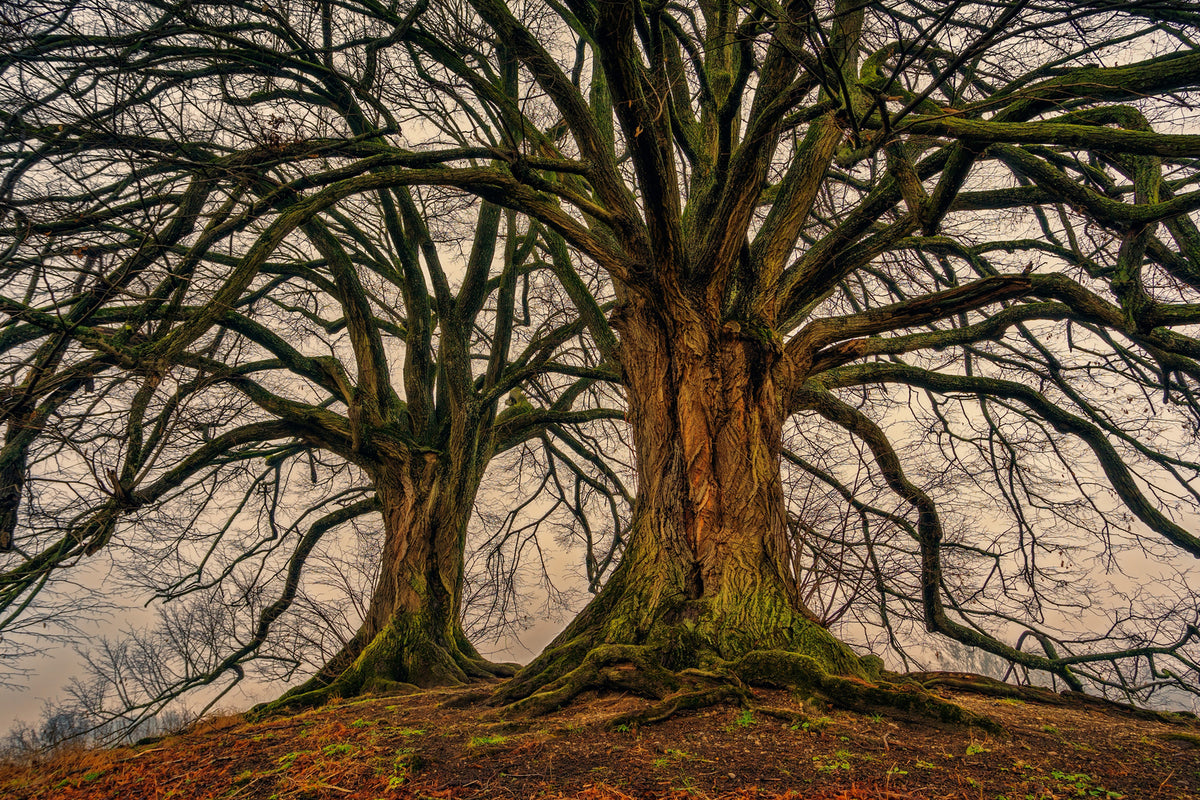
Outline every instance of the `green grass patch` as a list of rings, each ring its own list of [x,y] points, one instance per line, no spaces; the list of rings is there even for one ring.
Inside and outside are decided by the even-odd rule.
[[[471,738],[468,743],[468,746],[474,748],[490,746],[501,744],[507,741],[507,737],[502,735],[489,735],[487,736],[476,736]]]
[[[424,735],[427,731],[424,729],[407,727],[396,729],[394,732],[401,736],[409,737],[410,736],[419,736]]]

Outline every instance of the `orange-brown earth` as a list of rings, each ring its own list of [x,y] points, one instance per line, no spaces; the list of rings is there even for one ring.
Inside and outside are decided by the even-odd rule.
[[[486,691],[475,689],[424,692],[346,701],[292,716],[249,722],[238,715],[206,720],[184,733],[132,748],[67,751],[42,761],[0,766],[0,797],[108,800],[274,798],[278,800],[573,798],[577,800],[807,798],[826,800],[869,800],[881,798],[965,798],[991,800],[1200,798],[1200,727],[1192,718],[1149,718],[1105,704],[1005,698],[942,688],[938,693],[1002,724],[1000,735],[918,719],[817,709],[782,691],[755,691],[754,708],[728,704],[682,713],[654,725],[612,727],[612,719],[645,706],[645,700],[623,695],[587,695],[553,716],[506,720],[486,703]]]

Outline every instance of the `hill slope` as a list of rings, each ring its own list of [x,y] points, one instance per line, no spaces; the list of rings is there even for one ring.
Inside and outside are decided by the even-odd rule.
[[[724,705],[679,714],[655,725],[613,728],[613,717],[644,707],[644,701],[626,695],[593,696],[549,717],[503,720],[485,702],[485,691],[466,689],[364,699],[253,723],[236,716],[205,721],[186,733],[134,748],[67,752],[42,763],[0,767],[0,797],[102,800],[272,798],[276,800],[571,797],[581,800],[624,800],[628,798],[776,798],[790,791],[803,798],[948,798],[1046,800],[1078,797],[1179,799],[1200,797],[1200,733],[1194,720],[1144,717],[1103,703],[992,696],[942,689],[944,695],[1003,724],[1004,735],[921,720],[813,709],[782,692],[756,691],[754,708]]]

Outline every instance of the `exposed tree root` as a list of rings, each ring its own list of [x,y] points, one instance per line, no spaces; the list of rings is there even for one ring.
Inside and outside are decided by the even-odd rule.
[[[735,685],[724,685],[689,691],[682,691],[669,696],[640,712],[623,715],[612,720],[610,724],[614,726],[623,726],[648,725],[664,721],[680,711],[698,709],[736,700],[741,704],[749,706],[752,694],[746,687]]]
[[[1041,687],[1021,686],[1005,683],[986,676],[971,673],[957,672],[927,672],[923,673],[910,673],[897,677],[904,680],[915,682],[926,688],[943,687],[988,696],[1016,699],[1053,705],[1066,705],[1070,703],[1070,695],[1063,695]]]
[[[1117,711],[1139,718],[1174,724],[1188,724],[1196,722],[1196,716],[1188,712],[1160,712],[1074,691],[1056,692],[1043,687],[1013,685],[985,676],[971,673],[951,672],[930,672],[926,673],[911,673],[902,677],[906,680],[916,682],[926,688],[943,687],[965,692],[1058,706],[1092,706],[1108,711]]]
[[[860,712],[897,711],[920,718],[931,718],[943,722],[977,727],[991,733],[1002,733],[998,723],[988,717],[974,713],[958,705],[936,697],[917,684],[911,683],[868,682],[855,677],[843,677],[826,673],[812,657],[786,651],[751,651],[728,667],[746,683],[791,689],[809,697],[814,697],[838,707]]]
[[[733,700],[748,704],[752,694],[736,677],[728,673],[715,673],[694,669],[672,672],[659,665],[654,648],[635,645],[603,645],[587,652],[579,666],[548,684],[541,690],[508,704],[504,713],[540,715],[557,710],[585,691],[615,689],[634,693],[657,701],[644,710],[624,715],[610,721],[613,726],[650,724],[663,721],[681,711],[705,707]]]
[[[830,674],[811,656],[780,650],[751,651],[735,661],[717,661],[704,670],[694,669],[672,672],[662,667],[656,651],[648,646],[606,644],[588,650],[576,667],[533,692],[507,704],[503,713],[539,715],[556,711],[587,690],[624,690],[655,701],[648,708],[613,719],[612,725],[650,724],[668,719],[676,713],[735,700],[746,707],[789,719],[793,724],[806,721],[805,715],[754,705],[750,685],[788,689],[823,704],[864,713],[891,712],[905,716],[979,728],[990,733],[1001,733],[1001,727],[993,720],[935,696],[917,683],[869,682],[856,676],[849,677]],[[548,670],[562,663],[559,657],[575,651],[579,642],[571,642],[561,647]],[[531,678],[527,676],[518,692],[526,692]],[[496,694],[502,702],[509,687]]]
[[[455,686],[513,676],[519,665],[504,663],[492,663],[481,657],[464,637],[459,636],[450,644],[439,643],[418,626],[399,624],[395,621],[372,641],[346,669],[332,678],[319,674],[273,701],[257,706],[250,712],[253,718],[318,706],[333,699],[369,695],[408,693],[439,686]]]
[[[644,646],[607,644],[596,647],[588,651],[578,666],[535,692],[507,705],[506,712],[536,715],[549,713],[565,705],[584,691],[591,689],[619,689],[660,700],[681,686],[677,675],[659,665],[653,650]]]
[[[446,698],[437,705],[446,708],[460,708],[485,703],[493,697],[495,690],[494,685],[480,684],[468,689],[459,689],[446,692]]]
[[[797,726],[812,722],[811,718],[802,712],[791,709],[757,704],[750,704],[749,709],[755,713],[781,720],[792,726]]]

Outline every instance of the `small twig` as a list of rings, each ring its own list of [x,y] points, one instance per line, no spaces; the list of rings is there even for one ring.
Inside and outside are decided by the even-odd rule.
[[[146,754],[151,753],[162,751],[168,749],[165,747],[158,747],[140,751],[129,756],[128,756],[126,760],[130,760],[138,758]]]

